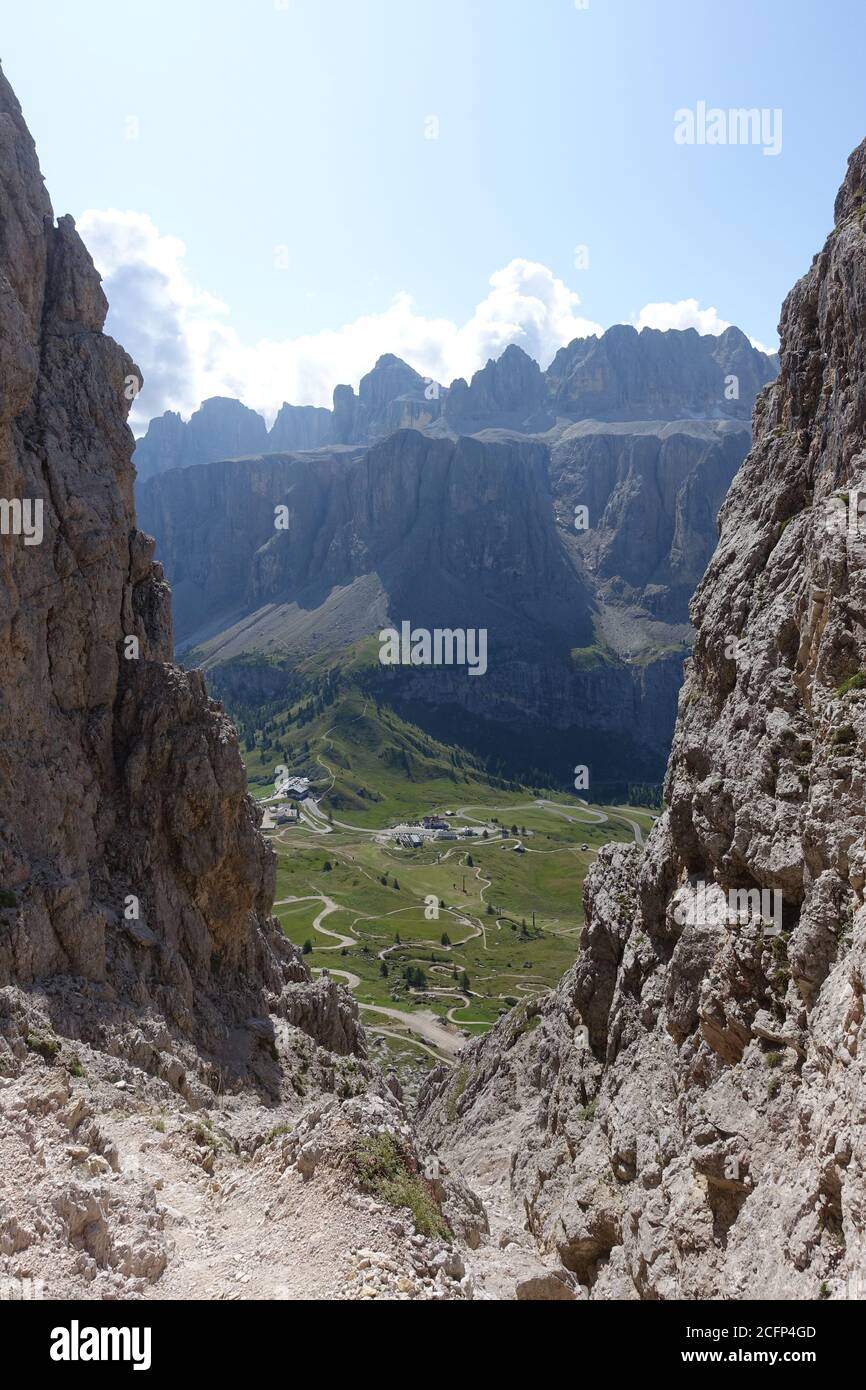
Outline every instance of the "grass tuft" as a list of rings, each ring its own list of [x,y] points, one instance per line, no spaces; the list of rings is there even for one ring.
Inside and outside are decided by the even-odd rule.
[[[407,1208],[411,1211],[416,1230],[421,1234],[449,1240],[451,1236],[450,1228],[435,1200],[429,1186],[418,1172],[406,1148],[396,1136],[385,1133],[380,1135],[360,1137],[351,1148],[350,1161],[354,1178],[361,1190],[377,1197],[389,1205],[399,1209]]]

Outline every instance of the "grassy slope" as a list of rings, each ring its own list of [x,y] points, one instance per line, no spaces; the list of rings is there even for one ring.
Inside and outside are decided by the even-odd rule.
[[[582,880],[600,845],[611,839],[632,840],[632,832],[613,808],[585,808],[575,799],[527,788],[498,787],[465,755],[463,768],[455,765],[452,751],[351,686],[306,724],[298,725],[298,706],[272,717],[272,748],[246,753],[251,790],[259,798],[272,794],[274,766],[281,763],[314,779],[314,790],[337,823],[330,835],[318,835],[301,825],[272,835],[278,855],[277,916],[294,944],[314,943],[306,959],[312,969],[346,970],[361,978],[355,992],[360,1001],[408,1011],[421,1007],[447,1017],[471,1033],[489,1025],[516,1000],[554,985],[574,959],[582,920]],[[495,818],[508,830],[508,838],[435,843],[413,851],[377,843],[365,830],[384,828],[400,820],[442,810],[466,811],[453,822],[457,827]],[[326,894],[340,908],[323,919],[322,926],[353,940],[347,947],[312,928],[323,901],[280,904],[280,900]],[[427,992],[410,992],[401,975],[409,963],[425,970]],[[649,812],[629,807],[621,811],[648,832],[653,820]],[[423,907],[429,894],[444,904],[437,921],[426,920]],[[510,827],[516,824],[528,852],[518,855]],[[387,950],[388,977],[382,976],[379,952]],[[387,1038],[384,1046],[393,1053],[406,1045]],[[599,809],[611,817],[604,825],[592,820]],[[460,990],[464,970],[469,975],[469,995]],[[539,795],[557,803],[551,807],[534,804]]]

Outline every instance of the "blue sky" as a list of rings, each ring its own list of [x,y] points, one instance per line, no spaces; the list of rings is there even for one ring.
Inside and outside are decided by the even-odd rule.
[[[782,298],[824,240],[848,153],[866,135],[863,66],[866,8],[849,0],[726,0],[591,0],[583,10],[567,0],[306,0],[160,0],[127,7],[114,0],[41,0],[37,5],[4,4],[2,60],[35,137],[56,212],[74,212],[106,277],[113,308],[110,326],[142,365],[149,383],[139,407],[148,416],[171,404],[187,413],[204,393],[237,393],[269,412],[284,398],[325,403],[336,380],[354,380],[389,346],[436,376],[471,370],[512,337],[544,357],[574,328],[623,322],[734,324],[772,347]],[[782,152],[768,157],[758,145],[685,146],[674,143],[674,112],[703,101],[712,106],[782,109]],[[587,247],[588,267],[576,267],[576,246]]]

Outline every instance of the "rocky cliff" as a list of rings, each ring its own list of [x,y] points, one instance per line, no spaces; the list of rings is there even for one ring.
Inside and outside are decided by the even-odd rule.
[[[464,1159],[465,1172],[497,1177],[511,1192],[535,1236],[594,1298],[863,1298],[866,1261],[866,1007],[866,859],[864,805],[866,730],[866,550],[852,512],[866,476],[866,143],[853,154],[837,201],[834,231],[782,308],[780,377],[757,401],[754,444],[722,509],[720,543],[692,607],[698,638],[687,670],[666,786],[667,807],[645,850],[608,846],[585,883],[586,927],[577,961],[552,996],[524,1005],[463,1055],[458,1077],[434,1077],[420,1100],[424,1126]]]
[[[49,1032],[90,1038],[183,1087],[252,1077],[271,1090],[280,1089],[270,1013],[344,1053],[364,1048],[356,1017],[331,984],[311,985],[306,969],[270,915],[274,885],[274,857],[260,836],[233,729],[200,678],[171,665],[172,635],[168,588],[153,558],[153,543],[136,525],[127,411],[140,375],[131,360],[102,330],[107,306],[93,265],[68,216],[55,223],[28,131],[8,82],[0,75],[0,393],[0,495],[5,498],[0,562],[0,1071],[20,1063],[38,1019]],[[5,502],[20,502],[42,514],[41,536],[17,533],[6,522]]]
[[[205,400],[186,424],[176,412],[168,412],[152,421],[145,438],[136,446],[135,461],[138,476],[143,479],[173,467],[186,467],[216,458],[258,454],[269,447],[269,435],[262,417],[235,399],[216,397]],[[314,424],[305,413],[300,420],[292,420],[291,425],[293,434],[315,434]],[[284,435],[288,432],[291,417],[281,416],[279,420],[279,434]]]
[[[522,436],[506,438],[434,437],[416,430],[397,431],[369,449],[322,451],[314,457],[270,456],[173,471],[150,481],[138,491],[143,522],[157,534],[174,593],[179,649],[236,689],[238,675],[225,669],[240,662],[253,700],[262,680],[256,662],[272,677],[279,662],[289,674],[315,653],[334,654],[404,619],[425,629],[487,629],[488,657],[483,679],[468,679],[464,669],[373,669],[377,693],[405,708],[415,720],[486,755],[501,751],[524,771],[542,767],[557,784],[572,786],[575,763],[587,764],[593,781],[659,781],[672,732],[683,647],[646,665],[595,654],[593,595],[579,560],[564,543],[554,515],[546,445]],[[275,530],[275,507],[287,507],[288,529]]]
[[[775,375],[775,359],[753,347],[742,331],[732,326],[719,335],[699,335],[696,330],[640,330],[624,324],[613,326],[600,337],[577,339],[557,353],[546,374],[549,396],[560,414],[603,420],[667,420],[689,418],[748,419],[757,393]]]
[[[751,442],[747,424],[738,421],[604,422],[580,421],[562,432],[551,448],[550,472],[558,519],[597,595],[603,630],[613,648],[640,651],[648,640],[674,641],[688,634],[688,606],[716,546],[718,510]],[[654,619],[670,625],[670,632],[652,626]]]

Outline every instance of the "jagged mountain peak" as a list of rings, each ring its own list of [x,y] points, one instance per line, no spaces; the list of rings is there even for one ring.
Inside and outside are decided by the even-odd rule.
[[[447,389],[430,381],[393,353],[383,354],[360,382],[358,392],[348,383],[335,386],[332,412],[320,407],[283,405],[269,434],[258,416],[240,405],[233,413],[226,405],[199,410],[181,430],[165,416],[153,421],[137,448],[135,462],[142,480],[166,469],[258,452],[316,449],[332,444],[365,444],[403,427],[471,433],[500,426],[530,434],[549,430],[557,418],[613,420],[748,419],[757,392],[776,374],[776,360],[754,348],[741,330],[731,327],[719,335],[699,335],[696,330],[641,330],[625,324],[612,326],[602,336],[577,339],[558,351],[546,372],[519,344],[511,344],[466,380],[457,377]],[[727,378],[733,373],[738,383],[732,394]],[[218,434],[221,411],[227,424],[223,435]]]

